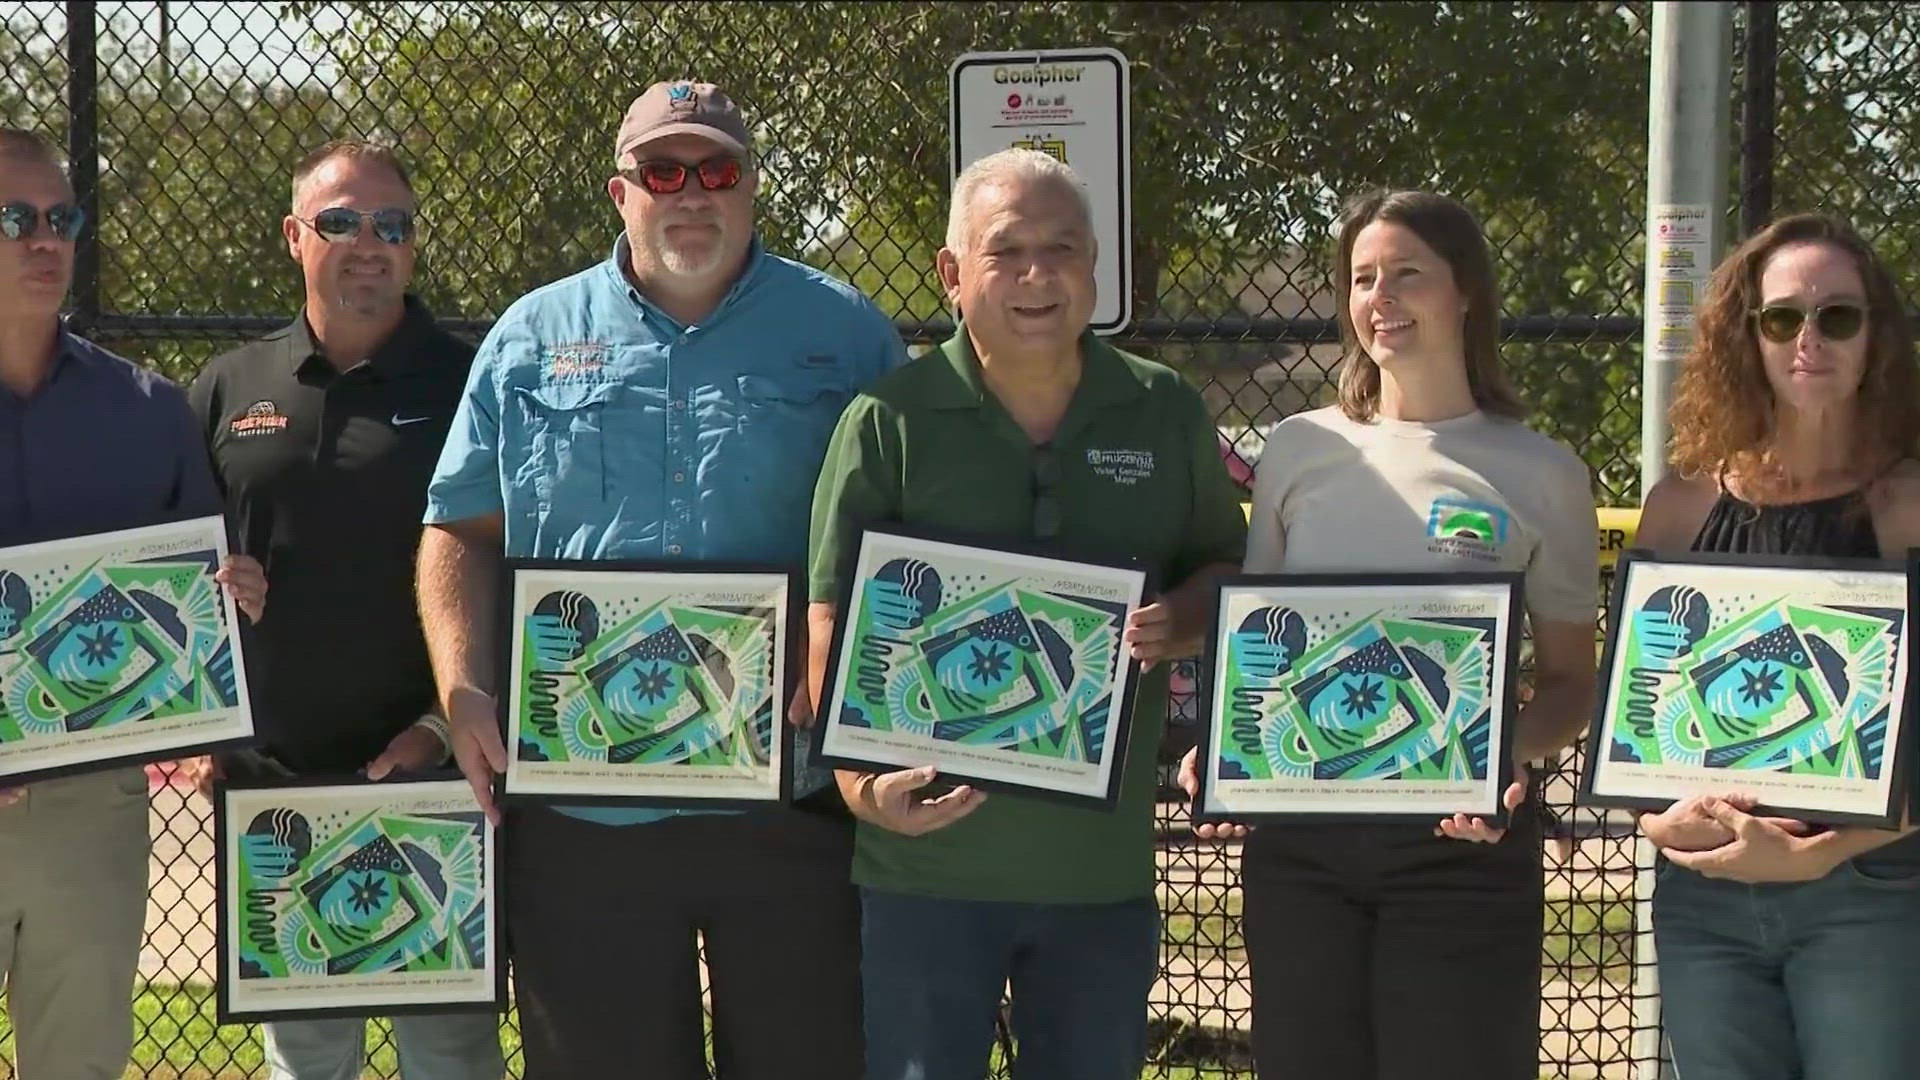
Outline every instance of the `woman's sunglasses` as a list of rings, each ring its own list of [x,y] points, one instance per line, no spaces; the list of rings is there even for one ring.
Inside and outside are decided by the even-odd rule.
[[[402,244],[413,240],[415,224],[413,213],[407,209],[392,208],[363,212],[343,207],[332,207],[320,211],[311,219],[297,219],[309,225],[323,239],[331,243],[351,241],[359,235],[364,221],[370,225],[376,237],[390,244]]]
[[[678,193],[685,187],[689,172],[697,172],[701,188],[709,191],[734,189],[744,177],[744,166],[741,160],[733,156],[721,155],[704,160],[693,166],[670,160],[639,161],[628,173],[628,178],[655,195]]]
[[[40,222],[43,218],[52,237],[62,241],[73,241],[80,235],[85,223],[85,210],[76,204],[62,203],[49,207],[43,212],[31,204],[23,202],[11,202],[0,206],[0,236],[10,240],[30,239],[38,235]]]
[[[1821,337],[1833,341],[1847,341],[1859,334],[1865,323],[1865,310],[1861,305],[1841,303],[1816,307],[1810,316]],[[1753,313],[1760,335],[1778,344],[1793,341],[1799,334],[1810,314],[1798,308],[1786,305],[1768,305]]]

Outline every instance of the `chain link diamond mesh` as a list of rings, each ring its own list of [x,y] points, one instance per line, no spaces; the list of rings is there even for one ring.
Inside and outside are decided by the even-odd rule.
[[[1592,467],[1602,506],[1638,503],[1639,329],[1649,13],[1647,3],[1376,4],[1066,3],[0,3],[0,122],[39,128],[98,163],[97,208],[73,298],[76,325],[112,348],[185,380],[211,355],[284,321],[299,303],[299,283],[279,233],[292,162],[326,138],[354,134],[392,139],[415,166],[424,226],[417,291],[460,331],[476,336],[519,294],[605,256],[617,226],[601,189],[613,127],[628,97],[654,78],[696,74],[724,84],[754,119],[764,159],[759,222],[766,244],[855,282],[922,344],[949,326],[931,266],[945,223],[947,65],[968,49],[1113,44],[1133,61],[1135,325],[1118,343],[1178,367],[1205,393],[1223,436],[1250,463],[1273,422],[1328,401],[1336,361],[1328,247],[1340,197],[1374,183],[1429,187],[1462,197],[1480,214],[1495,245],[1508,320],[1507,359],[1541,429],[1575,446]],[[1780,203],[1840,208],[1884,236],[1899,266],[1916,258],[1900,231],[1915,192],[1910,113],[1920,13],[1897,3],[1782,4]],[[1633,1076],[1636,936],[1643,934],[1631,827],[1571,804],[1572,754],[1544,788],[1558,824],[1546,847],[1541,1076]],[[1164,760],[1159,889],[1165,915],[1161,976],[1152,996],[1151,1077],[1252,1077],[1237,850],[1192,838],[1170,771],[1194,733],[1191,693],[1178,692]],[[212,1023],[211,838],[206,804],[153,768],[153,867],[132,1076],[160,1079],[265,1076],[257,1030]],[[370,1026],[371,1076],[398,1075],[386,1028]],[[512,1014],[502,1028],[514,1076],[521,1068]],[[69,35],[69,20],[90,31],[91,53]]]

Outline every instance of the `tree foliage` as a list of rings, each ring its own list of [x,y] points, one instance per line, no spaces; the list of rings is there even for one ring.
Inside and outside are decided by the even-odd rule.
[[[147,23],[117,15],[101,35],[103,310],[122,313],[267,314],[292,311],[299,287],[277,232],[292,161],[324,138],[350,133],[393,138],[416,165],[426,229],[419,288],[442,315],[487,320],[527,289],[605,257],[618,223],[604,193],[614,128],[628,99],[653,79],[693,75],[723,83],[751,116],[763,154],[761,229],[768,244],[850,279],[905,323],[944,317],[931,260],[945,226],[948,65],[966,50],[1112,44],[1132,61],[1135,315],[1238,323],[1248,317],[1328,317],[1328,244],[1342,198],[1374,185],[1429,187],[1462,197],[1481,217],[1496,248],[1508,315],[1637,315],[1640,302],[1648,45],[1646,5],[1613,3],[488,3],[283,5],[274,32],[295,38],[319,75],[249,66],[261,44],[243,33],[220,48],[179,40],[162,56]],[[1839,209],[1880,234],[1903,269],[1916,257],[1901,233],[1914,185],[1914,60],[1920,13],[1897,3],[1782,4],[1780,205]],[[1580,445],[1612,497],[1631,496],[1638,454],[1638,342],[1574,339],[1511,344],[1507,356],[1544,429]],[[1129,343],[1186,368],[1230,426],[1263,423],[1322,398],[1327,348],[1245,338]],[[59,42],[17,11],[0,44],[0,117],[60,130],[65,72]],[[213,345],[174,340],[145,351],[188,366]]]

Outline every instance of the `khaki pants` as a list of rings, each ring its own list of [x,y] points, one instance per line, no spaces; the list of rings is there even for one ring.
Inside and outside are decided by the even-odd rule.
[[[143,769],[129,768],[29,784],[24,798],[0,809],[0,975],[5,977],[20,1080],[119,1080],[127,1068],[132,1042],[132,991],[142,940],[148,871],[147,791]]]

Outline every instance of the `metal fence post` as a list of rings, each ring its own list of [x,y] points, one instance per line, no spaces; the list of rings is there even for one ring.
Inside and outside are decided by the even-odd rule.
[[[1723,1],[1678,3],[1662,0],[1653,7],[1649,105],[1648,188],[1643,345],[1641,479],[1643,495],[1666,474],[1668,437],[1667,413],[1677,369],[1691,341],[1694,309],[1721,248],[1726,197],[1731,86],[1732,4]],[[1643,836],[1636,839],[1634,1031],[1634,1074],[1638,1077],[1671,1077],[1671,1067],[1664,1062],[1654,944],[1650,930],[1655,851]]]
[[[1778,62],[1778,4],[1773,0],[1748,0],[1744,5],[1746,20],[1743,37],[1741,135],[1740,238],[1749,237],[1767,225],[1772,215],[1775,132],[1776,69]]]
[[[75,0],[65,5],[68,69],[68,152],[70,179],[79,205],[84,209],[89,226],[77,243],[73,286],[71,324],[76,331],[90,331],[101,310],[99,223],[99,161],[97,31],[96,4],[90,0]]]

